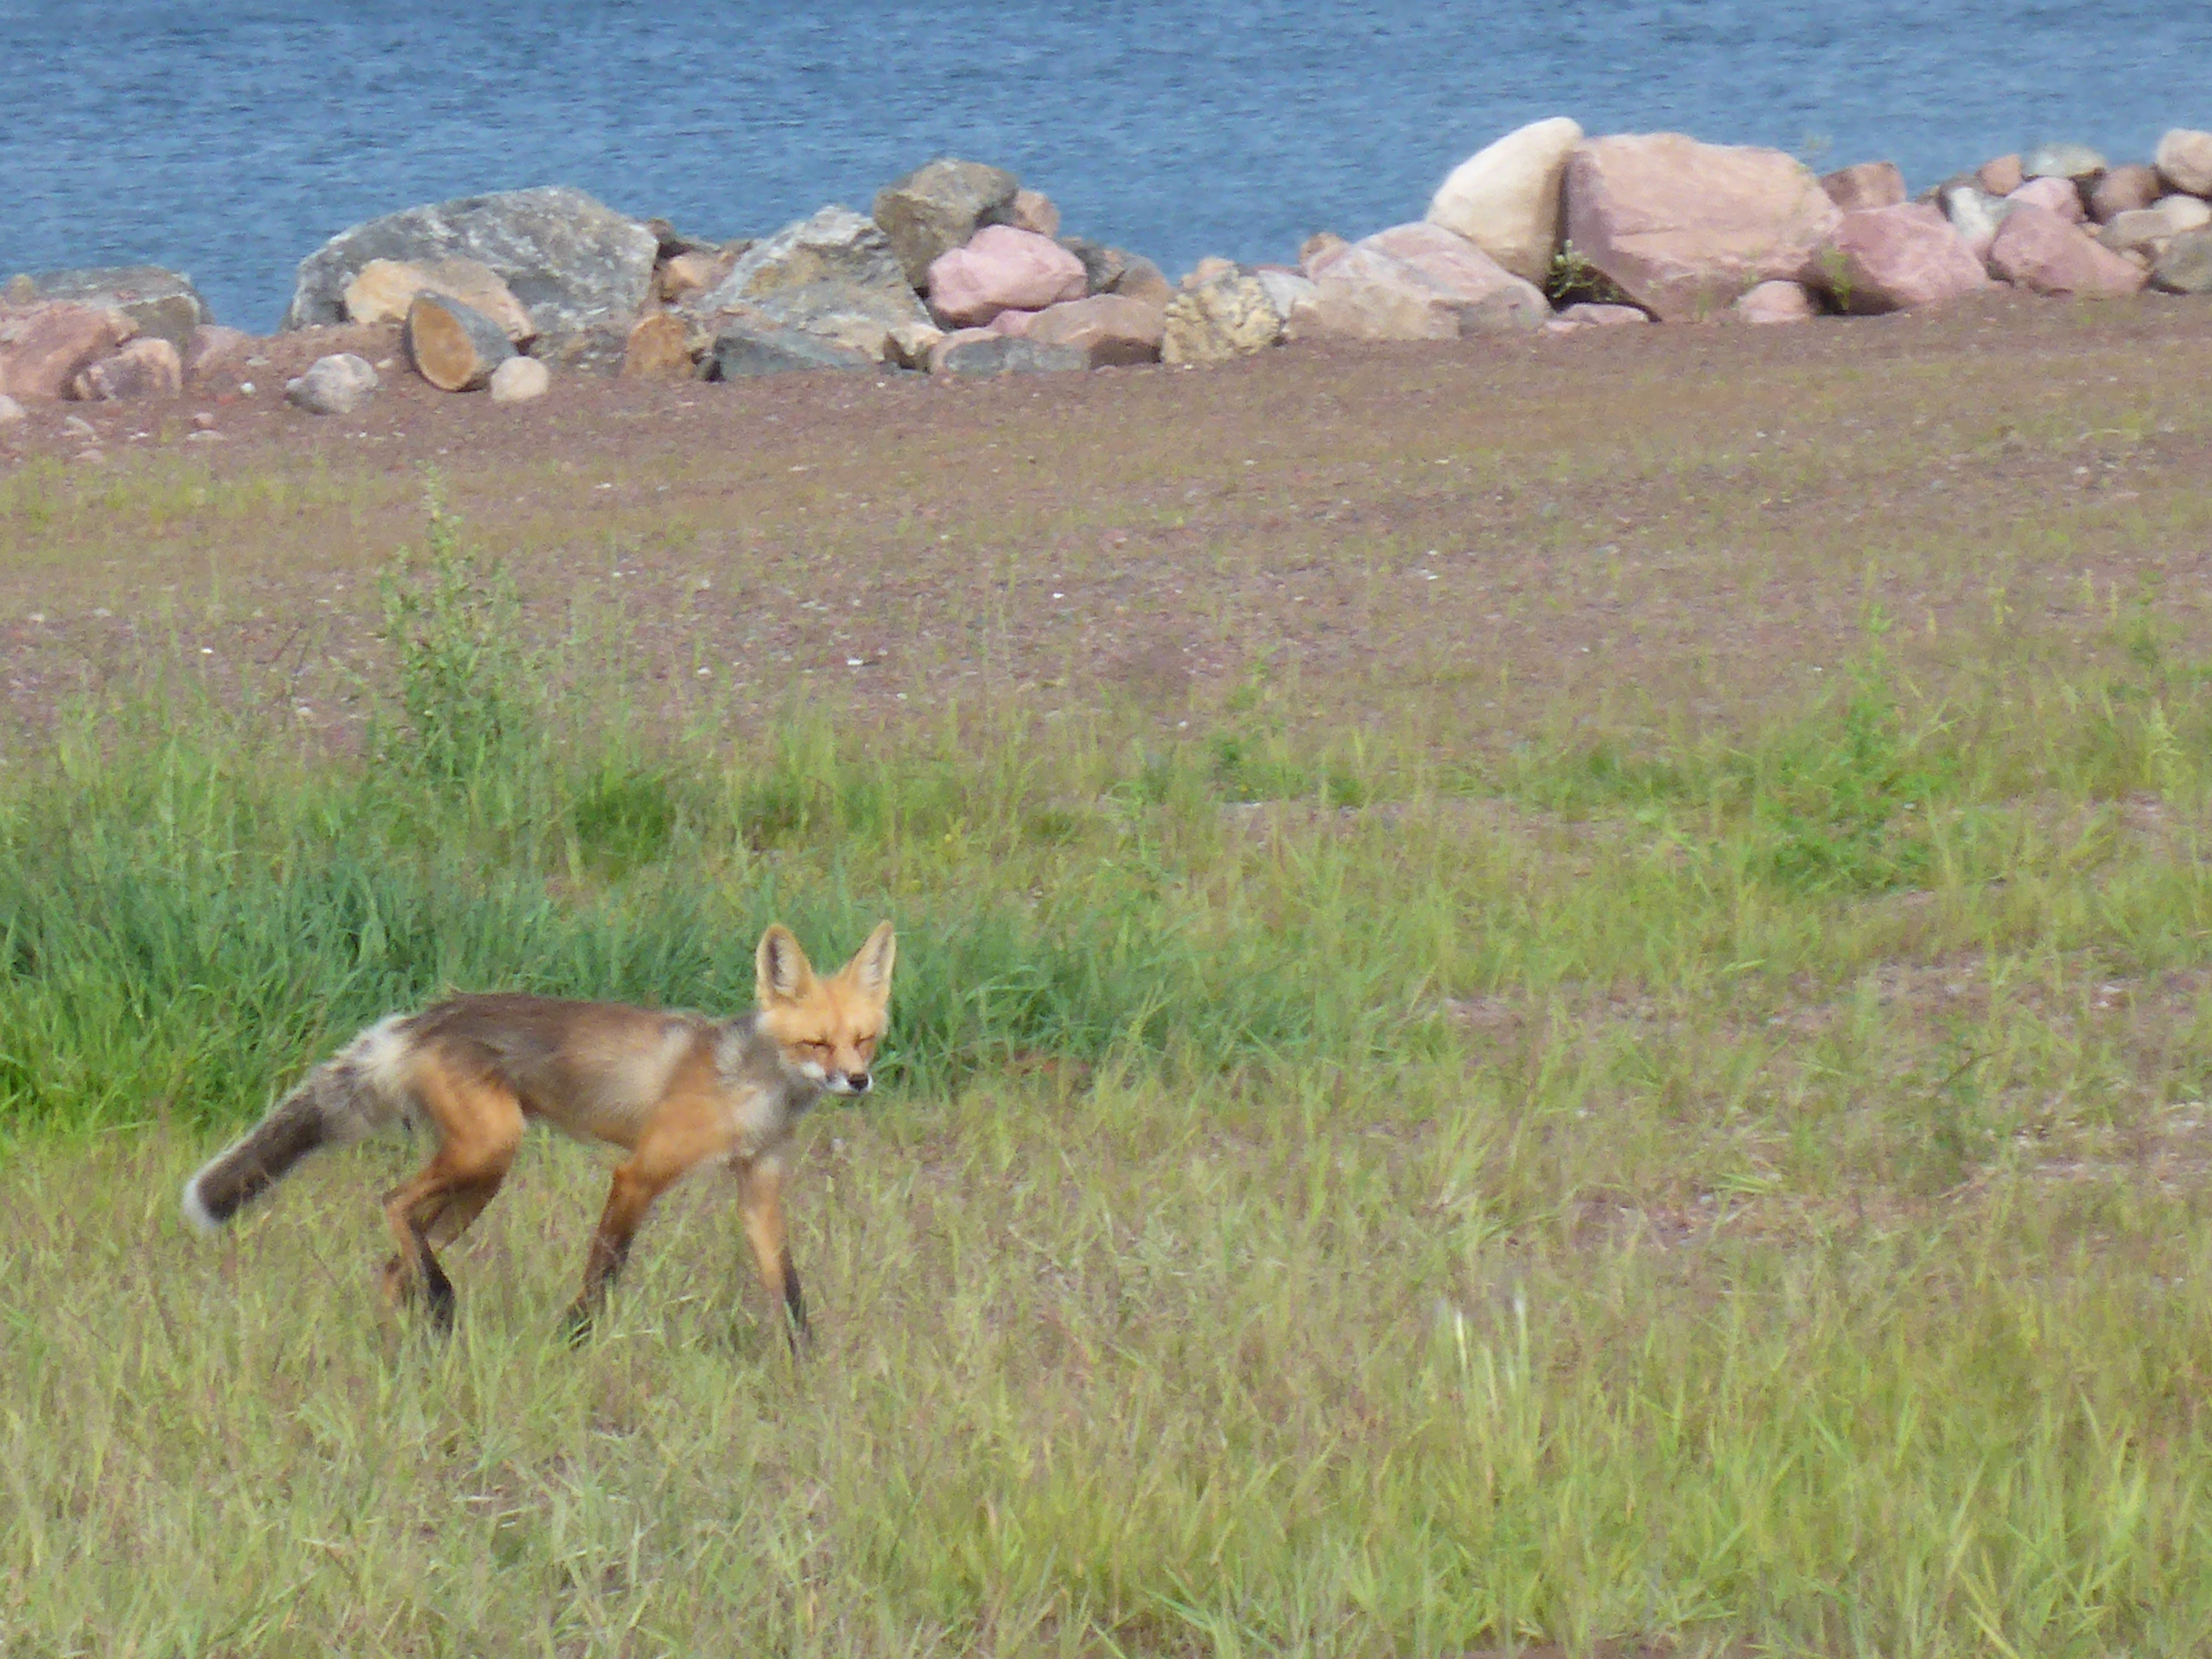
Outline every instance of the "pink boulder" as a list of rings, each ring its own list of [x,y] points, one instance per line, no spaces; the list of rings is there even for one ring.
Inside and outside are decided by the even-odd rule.
[[[1823,175],[1820,184],[1832,203],[1846,213],[1886,208],[1903,204],[1907,198],[1903,174],[1893,162],[1876,161],[1857,164]]]
[[[1845,214],[1826,257],[1828,285],[1847,312],[1872,314],[1933,305],[1989,286],[1982,264],[1940,210],[1929,204],[1906,204]]]
[[[256,337],[237,329],[218,325],[201,325],[195,328],[184,353],[184,371],[187,380],[197,382],[241,360],[252,348],[259,343]]]
[[[1570,158],[1566,185],[1566,237],[1583,260],[1613,282],[1629,299],[1664,321],[1715,314],[1752,285],[1771,279],[1815,280],[1818,258],[1842,217],[1814,175],[1792,157],[1774,149],[1707,145],[1676,133],[1601,137],[1578,144]]]
[[[1433,223],[1419,222],[1389,228],[1310,265],[1316,291],[1296,307],[1289,320],[1289,337],[1376,340],[1449,339],[1487,333],[1533,331],[1549,319],[1550,307],[1538,288],[1508,271],[1465,238]]]
[[[2025,179],[2021,154],[2014,153],[1995,158],[1983,164],[1975,175],[1981,189],[1995,196],[2005,197],[2021,187]]]
[[[1158,362],[1161,353],[1165,314],[1163,308],[1119,295],[1106,294],[1056,305],[1038,314],[1026,330],[1027,337],[1045,344],[1076,347],[1088,353],[1092,368]]]
[[[2102,296],[2130,294],[2141,289],[2148,278],[2144,270],[2101,246],[2076,226],[2048,210],[2029,204],[2016,204],[1998,230],[1989,253],[1990,271],[2021,288],[2038,294]]]
[[[1755,325],[1793,323],[1810,319],[1820,314],[1820,308],[1812,292],[1801,283],[1786,280],[1773,280],[1757,284],[1735,302],[1731,313],[1738,321]]]
[[[2042,177],[2029,181],[2008,194],[2007,199],[2015,204],[2041,208],[2071,223],[2081,223],[2087,216],[2079,188],[2071,179],[2058,177]]]
[[[966,246],[942,254],[929,265],[927,281],[931,308],[943,323],[956,327],[983,325],[1003,311],[1012,309],[1036,311],[1061,301],[1083,298],[1089,286],[1082,260],[1044,235],[1005,225],[991,225],[980,229]]]
[[[0,392],[18,398],[59,398],[68,395],[77,375],[137,332],[136,325],[120,311],[55,301],[20,309],[0,307]]]
[[[989,331],[1001,335],[1021,336],[1027,332],[1030,325],[1042,313],[1026,310],[1007,310],[1000,313],[984,325]]]
[[[118,401],[147,398],[173,398],[181,394],[183,381],[182,360],[173,343],[156,337],[141,337],[129,341],[114,356],[96,361],[78,374],[72,382],[71,393],[81,401]]]

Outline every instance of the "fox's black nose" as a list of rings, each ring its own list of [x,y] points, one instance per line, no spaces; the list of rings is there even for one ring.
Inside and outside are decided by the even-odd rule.
[[[854,1094],[857,1095],[867,1093],[872,1085],[870,1073],[864,1072],[848,1073],[847,1080],[848,1085]]]

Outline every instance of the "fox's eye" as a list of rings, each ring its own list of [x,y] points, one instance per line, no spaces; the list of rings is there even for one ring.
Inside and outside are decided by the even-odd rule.
[[[856,1049],[864,1059],[871,1055],[873,1052],[878,1041],[877,1037],[872,1036],[859,1039],[855,1045]]]

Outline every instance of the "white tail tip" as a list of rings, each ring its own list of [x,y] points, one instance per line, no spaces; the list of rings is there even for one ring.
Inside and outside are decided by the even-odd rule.
[[[198,1193],[198,1173],[184,1185],[181,1200],[183,1218],[192,1229],[204,1236],[214,1236],[221,1231],[221,1224],[209,1211]]]

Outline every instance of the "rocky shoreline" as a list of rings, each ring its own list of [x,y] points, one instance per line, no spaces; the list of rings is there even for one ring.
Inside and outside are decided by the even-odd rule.
[[[1705,144],[1676,133],[1587,137],[1564,117],[1510,132],[1451,171],[1423,218],[1352,241],[1318,234],[1280,265],[1203,259],[1176,284],[1144,257],[1061,231],[1057,208],[1005,169],[950,158],[933,161],[878,191],[868,215],[832,204],[763,239],[714,241],[623,216],[566,186],[515,191],[405,210],[346,230],[302,260],[281,331],[395,325],[399,351],[375,363],[351,352],[323,356],[284,389],[308,413],[349,413],[402,363],[434,387],[509,403],[541,396],[558,374],[719,381],[802,371],[957,376],[1221,362],[1296,340],[1402,341],[1576,332],[1629,323],[1784,323],[1923,308],[1999,284],[2051,296],[2212,293],[2212,131],[2170,131],[2149,162],[2113,164],[2086,145],[2058,143],[1994,159],[1911,198],[1894,164],[1867,161],[1820,176],[1780,150]],[[0,288],[0,425],[24,418],[27,401],[174,398],[225,377],[248,396],[259,339],[216,323],[185,276],[145,267],[15,275]]]

